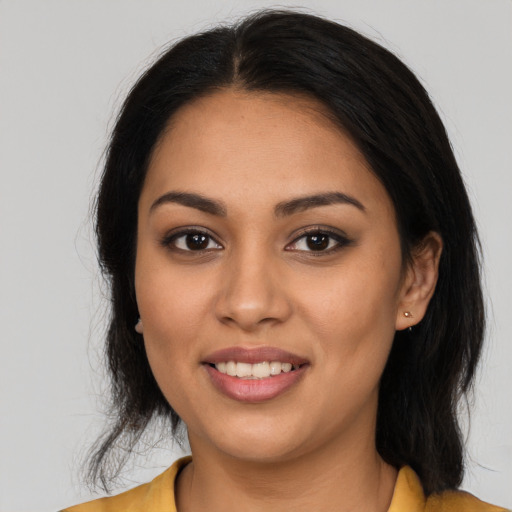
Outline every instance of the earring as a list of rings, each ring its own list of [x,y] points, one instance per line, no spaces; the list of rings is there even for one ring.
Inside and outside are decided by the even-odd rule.
[[[137,323],[136,323],[134,328],[137,333],[142,334],[143,332],[143,327],[142,322],[139,316]]]
[[[403,316],[407,318],[413,318],[413,316],[411,312],[409,311],[405,311],[404,313],[403,311]],[[409,326],[407,330],[410,334],[412,331],[412,326]]]

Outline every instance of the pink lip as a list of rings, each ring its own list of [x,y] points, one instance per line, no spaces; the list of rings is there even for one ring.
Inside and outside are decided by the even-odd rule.
[[[214,386],[223,394],[232,399],[243,402],[253,403],[260,402],[272,399],[285,392],[297,382],[301,379],[309,365],[302,365],[297,369],[289,372],[266,378],[258,379],[246,379],[229,376],[218,371],[215,367],[205,364],[204,367],[208,374]]]
[[[266,401],[274,398],[285,392],[300,380],[309,366],[309,361],[299,356],[274,347],[260,347],[252,349],[247,349],[240,347],[232,347],[214,352],[204,359],[203,365],[216,389],[229,398],[246,403],[254,403]],[[221,373],[211,365],[228,361],[243,362],[252,364],[265,361],[269,362],[274,361],[286,362],[301,366],[297,369],[271,377],[259,379],[245,379],[231,376]]]
[[[297,365],[308,364],[308,360],[297,355],[274,347],[269,347],[245,348],[238,346],[219,350],[205,357],[204,363],[214,364],[231,361],[247,363],[253,364],[266,361],[269,362],[273,361],[286,362]]]

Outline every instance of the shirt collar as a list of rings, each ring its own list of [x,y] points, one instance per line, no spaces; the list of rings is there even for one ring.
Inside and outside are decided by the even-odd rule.
[[[398,474],[392,499],[388,512],[403,512],[405,509],[408,512],[423,512],[425,508],[425,497],[422,486],[418,477],[414,471],[409,466],[403,466],[400,470]]]

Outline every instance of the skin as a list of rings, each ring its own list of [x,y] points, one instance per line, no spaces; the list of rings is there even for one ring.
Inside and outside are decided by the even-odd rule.
[[[176,113],[155,149],[140,198],[135,277],[137,300],[142,321],[136,328],[143,333],[148,358],[155,377],[167,400],[187,425],[194,460],[180,474],[176,488],[179,512],[207,510],[211,512],[238,510],[350,510],[385,511],[389,507],[397,472],[379,457],[374,442],[379,381],[390,350],[395,330],[410,327],[422,318],[435,287],[441,242],[438,236],[430,233],[408,267],[403,265],[393,205],[387,193],[349,137],[327,119],[318,103],[305,97],[224,89],[184,106]],[[201,362],[214,351],[233,346],[251,347],[274,346],[294,353],[310,361],[304,375],[294,386],[271,400],[249,404],[228,398],[215,388]],[[365,210],[346,202],[317,206],[277,216],[274,208],[284,201],[327,192],[344,193],[359,202]],[[173,202],[154,203],[169,191],[196,193],[224,204],[224,217]],[[331,236],[326,250],[311,250],[303,228],[344,234],[341,243]],[[182,228],[194,227],[208,234],[206,250],[189,250]]]

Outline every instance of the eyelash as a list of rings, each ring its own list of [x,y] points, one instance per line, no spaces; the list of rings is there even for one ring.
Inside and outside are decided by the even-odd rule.
[[[317,257],[322,255],[331,254],[344,247],[351,244],[352,240],[348,239],[345,235],[325,228],[316,227],[305,230],[289,244],[284,249],[291,251],[308,253],[313,256]],[[208,232],[197,228],[189,228],[178,232],[167,235],[161,240],[161,244],[171,250],[175,251],[201,254],[207,251],[213,251],[223,249],[222,245]],[[177,247],[176,242],[180,239],[190,235],[198,235],[203,236],[209,239],[207,246],[212,242],[218,246],[214,248],[205,248],[196,250]],[[315,236],[323,236],[329,238],[328,245],[326,249],[316,251],[314,250],[288,249],[291,246],[297,245],[300,240]],[[330,247],[332,241],[336,242],[334,246]]]

